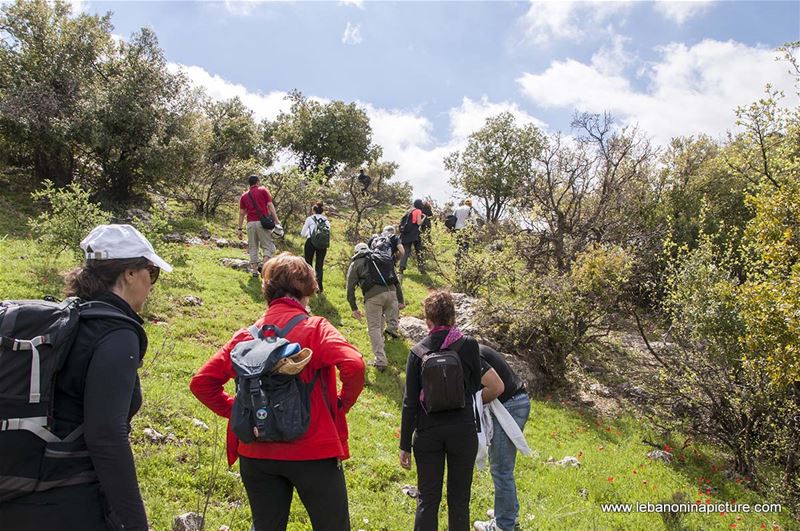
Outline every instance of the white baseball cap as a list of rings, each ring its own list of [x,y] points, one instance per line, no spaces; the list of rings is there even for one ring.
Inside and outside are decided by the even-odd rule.
[[[96,226],[80,244],[80,248],[84,250],[86,259],[100,260],[105,259],[125,259],[142,257],[147,259],[167,273],[172,271],[172,266],[156,254],[152,245],[139,231],[129,224],[109,224]]]

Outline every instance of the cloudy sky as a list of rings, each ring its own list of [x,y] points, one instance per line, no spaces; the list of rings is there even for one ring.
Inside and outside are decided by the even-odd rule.
[[[798,99],[786,64],[776,61],[775,47],[800,38],[800,2],[741,1],[499,2],[376,2],[349,0],[326,2],[225,1],[213,2],[77,2],[79,9],[90,12],[112,12],[116,35],[127,36],[144,25],[155,29],[168,61],[216,98],[240,97],[261,118],[272,118],[289,107],[284,97],[291,88],[324,100],[357,101],[370,115],[375,141],[384,147],[384,158],[399,163],[398,178],[411,182],[417,196],[431,195],[442,201],[451,195],[442,157],[464,146],[469,134],[481,127],[486,118],[508,109],[522,121],[535,123],[549,132],[567,132],[574,111],[612,112],[620,124],[638,124],[657,144],[667,143],[672,136],[705,133],[720,138],[735,125],[734,109],[760,97],[767,82],[784,91],[793,105]]]

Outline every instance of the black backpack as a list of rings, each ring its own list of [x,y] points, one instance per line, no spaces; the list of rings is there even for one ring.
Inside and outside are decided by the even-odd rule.
[[[282,330],[270,324],[259,328],[253,324],[249,330],[254,339],[238,343],[231,352],[231,361],[236,374],[236,394],[230,417],[231,429],[241,441],[246,443],[272,441],[290,441],[300,438],[307,432],[310,420],[310,394],[319,376],[318,370],[309,383],[303,383],[297,375],[273,373],[273,369],[283,356],[290,343],[284,338],[297,324],[308,318],[303,313],[291,319]],[[330,411],[324,380],[321,380],[324,399]],[[264,335],[271,330],[275,335]]]
[[[453,214],[449,214],[445,219],[445,220],[444,224],[447,229],[454,230],[457,222],[457,217]]]
[[[138,322],[122,313],[112,305],[98,301],[84,303],[75,297],[59,302],[51,298],[47,300],[7,300],[0,303],[0,503],[36,491],[42,491],[61,486],[93,482],[97,480],[93,471],[86,472],[84,465],[76,467],[80,472],[71,469],[69,459],[89,459],[82,435],[82,425],[62,439],[52,432],[54,421],[53,415],[56,378],[67,359],[79,330],[81,319],[112,319],[130,322],[141,336],[145,333]]]
[[[465,342],[463,337],[444,350],[432,350],[426,343],[427,339],[417,344],[411,349],[414,354],[421,359],[421,374],[422,392],[420,398],[426,413],[432,413],[463,408],[465,404],[465,398],[466,392],[464,374],[460,356],[458,352]]]
[[[353,260],[360,258],[364,258],[368,266],[369,273],[369,277],[361,281],[361,288],[365,292],[376,285],[389,286],[394,285],[398,283],[398,279],[395,271],[394,262],[390,249],[386,249],[378,247],[373,250],[362,252],[354,256]]]
[[[412,230],[413,223],[411,223],[410,219],[413,209],[406,212],[401,218],[399,225],[399,233],[402,235],[410,234]]]

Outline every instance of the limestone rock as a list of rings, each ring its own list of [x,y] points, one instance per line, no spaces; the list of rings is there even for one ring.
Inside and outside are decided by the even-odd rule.
[[[249,268],[249,261],[241,259],[227,258],[223,258],[219,261],[223,266],[232,268],[238,270],[243,270],[247,271]]]
[[[181,301],[182,306],[200,306],[204,304],[201,298],[193,295],[187,295]]]
[[[666,464],[670,464],[672,457],[672,453],[661,450],[653,450],[647,454],[647,458],[654,460],[660,460]]]
[[[424,320],[414,317],[410,317],[402,317],[399,321],[399,332],[415,344],[425,338],[428,332],[427,326]]]
[[[193,512],[189,512],[175,517],[173,524],[172,531],[200,531],[204,529],[204,521],[203,517]]]

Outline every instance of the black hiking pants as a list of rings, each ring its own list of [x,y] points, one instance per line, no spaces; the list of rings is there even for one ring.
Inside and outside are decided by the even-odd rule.
[[[404,254],[399,263],[399,270],[401,273],[406,269],[407,263],[411,253],[412,245],[416,254],[416,257],[418,269],[421,274],[425,274],[424,251],[423,243],[420,236],[420,239],[410,242],[403,242]]]
[[[295,487],[299,496],[308,513],[314,531],[350,531],[350,527],[347,492],[343,469],[338,459],[334,458],[315,460],[289,461],[266,459],[255,459],[240,456],[240,471],[251,509],[254,531],[286,531]]]
[[[467,531],[471,528],[469,506],[475,460],[478,448],[478,442],[475,424],[465,423],[436,426],[416,432],[413,444],[413,452],[417,469],[419,495],[414,527],[414,531],[436,531],[438,527],[438,515],[442,494],[446,461],[447,467],[447,483],[448,527],[449,531]]]
[[[307,263],[315,268],[316,279],[321,292],[323,289],[323,270],[324,260],[327,252],[327,248],[320,249],[315,247],[311,242],[311,238],[307,238],[304,247],[304,256]],[[316,266],[314,263],[316,260]]]

